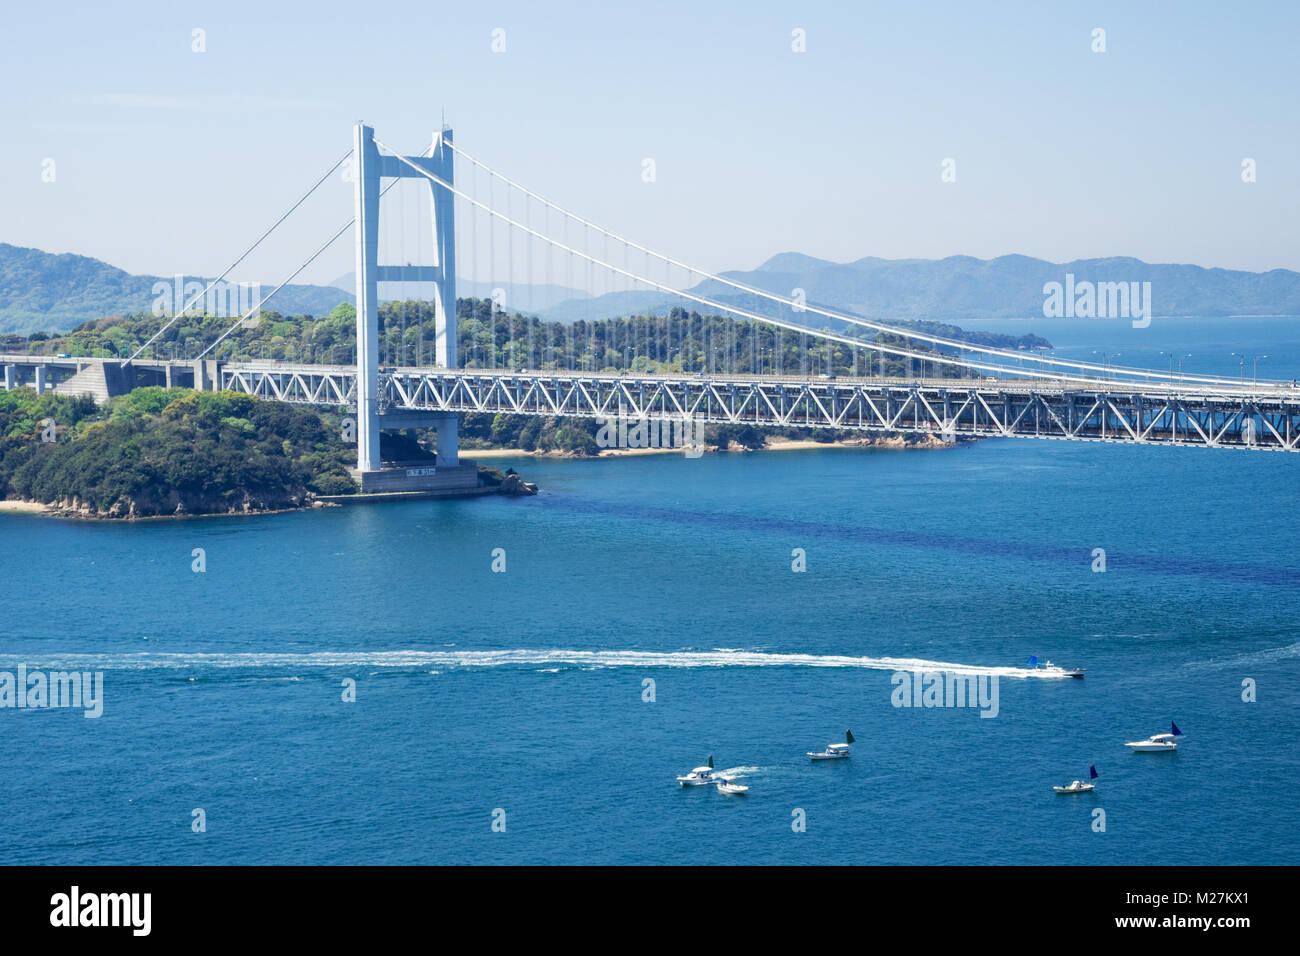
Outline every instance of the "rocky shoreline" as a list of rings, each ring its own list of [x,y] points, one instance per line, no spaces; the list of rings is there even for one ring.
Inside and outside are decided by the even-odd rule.
[[[217,502],[187,503],[174,494],[161,501],[118,500],[105,512],[75,496],[66,497],[52,503],[17,500],[0,500],[0,512],[21,513],[71,519],[136,521],[212,517],[268,515],[335,507],[351,499],[363,504],[370,496],[318,496],[308,493],[290,496],[287,503],[270,503],[246,494],[238,504],[219,507]],[[832,442],[818,442],[810,440],[775,440],[760,449],[705,447],[706,452],[719,453],[837,448],[940,449],[958,447],[974,439],[961,439],[949,443],[933,435],[908,433],[888,436],[868,436]],[[562,451],[529,451],[521,449],[467,449],[462,449],[481,458],[525,456],[552,459],[583,459],[651,454],[682,454],[682,448],[624,449],[606,449],[598,456]],[[533,496],[538,493],[537,485],[524,480],[511,469],[494,485],[480,486],[480,494],[496,494],[515,497]]]
[[[241,508],[229,507],[225,510],[194,511],[185,507],[183,502],[178,502],[176,510],[169,512],[144,512],[135,501],[124,503],[120,501],[104,512],[73,496],[51,503],[45,503],[10,499],[0,502],[0,512],[12,512],[81,520],[130,521],[170,520],[190,518],[267,515],[334,507],[331,503],[312,499],[287,507],[270,507],[257,505],[246,500]]]
[[[0,512],[20,513],[79,520],[132,521],[171,520],[177,519],[267,515],[339,507],[341,501],[352,500],[359,503],[384,497],[358,494],[350,496],[330,496],[328,501],[310,494],[300,498],[294,495],[289,506],[269,506],[246,495],[238,507],[230,506],[224,509],[196,510],[178,499],[172,511],[146,511],[134,500],[127,502],[120,501],[104,512],[72,495],[52,503],[12,500],[0,501]],[[495,485],[479,485],[478,494],[517,497],[533,496],[538,493],[537,485],[523,480],[518,474],[510,473]]]

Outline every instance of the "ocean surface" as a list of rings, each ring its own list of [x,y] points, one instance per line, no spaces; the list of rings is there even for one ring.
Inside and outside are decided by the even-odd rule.
[[[0,709],[7,769],[0,795],[0,859],[9,864],[451,863],[1296,864],[1300,765],[1300,457],[1275,453],[1132,447],[1031,440],[989,440],[939,452],[841,449],[582,461],[509,461],[543,489],[537,498],[405,503],[256,517],[117,523],[0,515],[0,671],[77,669],[104,672],[103,717],[68,709]],[[996,717],[971,707],[894,707],[895,671],[953,668],[998,680]],[[709,756],[752,787],[744,798],[674,782]],[[1176,754],[1134,755],[1122,744],[1168,730],[1172,720],[1186,734]],[[1030,655],[1088,668],[1084,681],[1038,677],[1023,666]],[[858,740],[848,761],[813,763],[806,758],[849,729]],[[1100,774],[1095,794],[1058,797],[1051,787],[1086,775],[1091,764]],[[199,547],[207,570],[191,570]],[[791,570],[801,548],[807,571]]]
[[[1045,337],[1055,347],[1045,354],[1064,359],[1110,365],[1179,372],[1189,375],[1226,376],[1249,382],[1254,378],[1288,381],[1300,378],[1300,317],[1194,317],[1172,318],[1154,316],[1146,328],[1133,328],[1130,319],[1081,319],[959,320],[955,323],[966,328],[1002,332],[1017,335],[1032,333]],[[1035,366],[1031,358],[1025,364]]]

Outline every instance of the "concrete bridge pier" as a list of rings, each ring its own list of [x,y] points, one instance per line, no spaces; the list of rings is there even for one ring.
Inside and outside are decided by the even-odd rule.
[[[37,394],[40,395],[46,391],[47,385],[47,367],[43,365],[36,365],[34,371],[34,387]]]
[[[458,447],[458,416],[450,414],[437,416],[436,420],[437,438],[437,446],[436,450],[437,466],[445,468],[454,468],[459,466]]]
[[[17,369],[16,365],[9,364],[4,366],[4,389],[9,392],[16,387],[17,379]]]
[[[208,360],[198,359],[193,362],[193,377],[195,390],[202,391],[215,391],[220,389],[220,374],[221,362],[217,360]],[[172,371],[169,365],[167,372],[167,387],[172,387]]]

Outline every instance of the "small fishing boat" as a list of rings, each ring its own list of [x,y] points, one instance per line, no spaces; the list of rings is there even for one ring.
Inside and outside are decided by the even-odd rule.
[[[682,787],[707,785],[715,781],[713,756],[709,755],[707,766],[696,767],[686,775],[675,777]]]
[[[1085,782],[1076,779],[1066,786],[1054,786],[1053,789],[1057,794],[1073,794],[1089,792],[1095,790],[1095,784],[1091,782],[1098,777],[1095,766],[1090,766],[1090,782]]]
[[[747,793],[749,789],[748,785],[739,784],[729,778],[719,776],[717,779],[717,788],[719,792],[728,795],[743,795]]]
[[[850,730],[845,730],[846,743],[830,743],[823,752],[806,752],[812,761],[845,759],[850,756],[850,745],[856,742]]]
[[[1145,740],[1125,743],[1125,746],[1130,748],[1135,752],[1171,752],[1177,750],[1177,742],[1176,738],[1183,735],[1176,725],[1171,722],[1171,733],[1154,735]]]

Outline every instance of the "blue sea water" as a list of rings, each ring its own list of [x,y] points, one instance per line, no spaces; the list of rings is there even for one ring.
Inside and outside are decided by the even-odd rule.
[[[407,503],[258,517],[115,523],[0,515],[0,669],[72,666],[105,672],[103,717],[89,720],[72,710],[0,710],[7,770],[0,796],[0,857],[7,863],[832,863],[1297,863],[1300,696],[1299,461],[1287,454],[1003,440],[940,451],[826,450],[513,463],[544,489],[538,498]],[[892,705],[894,658],[964,665],[998,675],[997,717],[969,708],[899,708]],[[746,798],[678,787],[673,779],[712,756],[752,786]],[[1122,743],[1167,730],[1171,720],[1187,735],[1176,755],[1134,755]],[[1022,669],[1030,654],[1089,668],[1085,681],[1034,678]],[[847,726],[859,740],[849,761],[813,764],[803,754],[840,738]],[[1058,797],[1050,787],[1084,775],[1093,763],[1101,775],[1095,795]],[[193,548],[205,549],[206,572],[191,571]],[[807,572],[792,572],[792,550],[806,552]],[[1093,549],[1105,548],[1107,571],[1093,572]],[[191,832],[194,809],[206,812],[206,833]],[[344,680],[356,680],[356,702],[342,701]],[[496,548],[505,549],[506,572],[491,571]],[[1256,682],[1257,702],[1242,701],[1244,680]]]
[[[1069,319],[969,320],[964,326],[1019,335],[1034,333],[1046,338],[1054,347],[1047,354],[1066,360],[1166,371],[1182,372],[1186,375],[1226,376],[1231,378],[1287,381],[1300,378],[1300,316],[1187,317],[1171,318],[1156,315],[1145,328],[1134,328],[1130,319]]]

